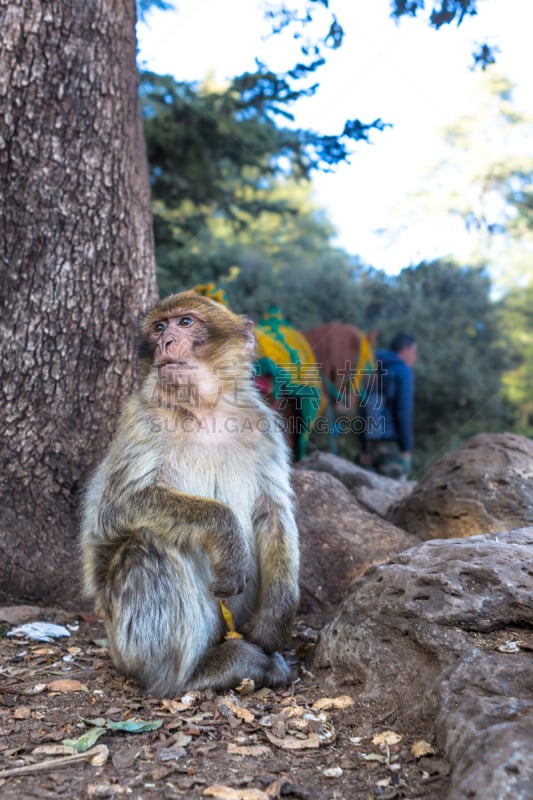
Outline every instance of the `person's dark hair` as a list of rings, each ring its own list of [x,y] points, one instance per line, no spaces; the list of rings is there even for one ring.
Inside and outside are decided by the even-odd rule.
[[[389,348],[393,351],[397,353],[401,352],[404,348],[409,347],[416,343],[416,339],[411,335],[403,332],[400,332],[395,335],[391,341]]]

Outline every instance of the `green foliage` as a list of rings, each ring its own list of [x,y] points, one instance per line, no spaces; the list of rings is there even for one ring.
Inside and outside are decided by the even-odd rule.
[[[367,139],[372,128],[381,129],[385,126],[379,119],[367,125],[358,120],[348,121],[339,135],[322,135],[312,131],[277,125],[280,118],[290,119],[289,106],[299,98],[313,92],[314,88],[294,89],[289,81],[261,68],[257,73],[240,75],[224,88],[180,82],[170,77],[145,72],[141,77],[140,92],[154,206],[156,243],[161,246],[184,247],[214,215],[230,221],[237,230],[246,225],[250,218],[263,212],[296,213],[288,198],[276,199],[272,190],[278,178],[307,180],[314,169],[326,169],[348,158],[348,141]]]
[[[437,2],[433,2],[431,11],[429,15],[430,24],[437,29],[445,24],[449,24],[454,21],[459,25],[467,15],[476,15],[477,0],[437,0]],[[415,16],[420,12],[425,11],[425,0],[392,0],[391,5],[391,16],[398,18],[404,15]]]
[[[165,294],[199,283],[214,281],[225,290],[231,305],[237,311],[248,314],[257,320],[270,305],[277,305],[291,322],[302,329],[333,318],[354,322],[357,315],[357,289],[353,279],[355,272],[361,269],[356,259],[330,244],[333,228],[310,200],[310,188],[288,182],[273,187],[274,197],[288,197],[298,213],[285,215],[269,211],[249,218],[248,224],[237,233],[227,220],[215,217],[181,250],[156,246],[161,293]]]
[[[519,111],[513,100],[513,84],[506,78],[492,70],[479,80],[474,103],[468,114],[458,119],[444,130],[445,141],[450,149],[448,166],[457,166],[456,175],[462,170],[463,180],[452,200],[459,200],[460,192],[470,185],[471,189],[458,208],[468,226],[486,230],[490,235],[512,230],[522,207],[526,213],[531,200],[533,165],[529,144],[533,130],[533,121]],[[503,202],[495,209],[495,195],[499,195]],[[450,210],[457,208],[451,202]]]
[[[350,258],[329,244],[334,230],[310,199],[309,172],[326,162],[345,157],[339,145],[304,131],[276,127],[279,106],[293,98],[285,82],[275,83],[273,75],[243,75],[225,89],[179,83],[172,78],[144,74],[141,90],[153,199],[154,225],[159,286],[164,294],[199,283],[214,281],[225,287],[233,307],[257,317],[271,304],[283,305],[283,312],[300,324],[314,324],[336,313],[346,314],[354,291]],[[323,280],[332,284],[329,302],[319,288]],[[339,298],[338,308],[332,298]]]
[[[167,2],[167,0],[137,0],[137,13],[138,19],[143,20],[147,18],[149,11],[153,9],[166,10],[170,10],[173,6],[172,2]]]
[[[478,0],[433,0],[428,17],[429,24],[436,29],[453,22],[459,26],[467,16],[473,16],[477,14]],[[404,16],[414,17],[425,12],[425,0],[391,0],[391,17],[398,19]],[[496,60],[496,54],[499,50],[497,46],[492,46],[484,42],[477,45],[477,49],[472,53],[473,59],[473,68],[480,67],[483,71]]]
[[[529,285],[511,290],[502,300],[499,305],[499,316],[501,327],[501,334],[509,354],[509,370],[504,377],[505,398],[515,419],[514,431],[533,438],[533,280]]]
[[[309,61],[300,68],[313,70],[325,62],[324,49],[336,49],[342,45],[344,36],[342,25],[342,16],[339,20],[329,9],[329,0],[291,0],[290,4],[283,2],[278,2],[267,9],[266,17],[271,20],[273,33],[277,34],[289,27],[294,39],[300,40],[302,56]],[[390,0],[390,16],[398,21],[404,17],[424,17],[429,25],[437,30],[454,22],[459,26],[466,17],[477,15],[478,0],[432,0],[428,3],[424,0]],[[499,49],[486,43],[480,43],[473,55],[473,68],[480,66],[483,70],[495,61],[495,54]],[[311,24],[318,25],[322,32],[320,36],[310,39],[306,32]]]

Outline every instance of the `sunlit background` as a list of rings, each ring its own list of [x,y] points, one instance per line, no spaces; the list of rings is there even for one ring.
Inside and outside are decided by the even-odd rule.
[[[459,27],[454,24],[435,31],[422,19],[403,18],[398,24],[388,17],[388,1],[345,0],[332,7],[346,34],[341,48],[327,52],[327,63],[317,71],[318,90],[313,97],[299,100],[292,108],[296,126],[337,134],[347,118],[358,118],[367,123],[379,117],[393,127],[371,133],[372,144],[356,143],[349,164],[341,164],[328,173],[314,173],[313,182],[316,202],[326,210],[337,231],[336,243],[372,266],[394,273],[408,265],[447,256],[488,258],[497,284],[508,255],[497,241],[481,242],[478,232],[466,229],[463,220],[449,212],[443,192],[450,196],[462,180],[466,193],[469,178],[457,153],[445,145],[443,130],[484,103],[489,77],[479,69],[473,70],[472,52],[482,41],[498,47],[496,71],[514,84],[513,103],[525,116],[533,116],[533,65],[530,20],[533,24],[533,6],[526,0],[480,0],[478,16],[466,17]],[[257,57],[279,72],[291,68],[298,59],[298,43],[288,34],[271,36],[261,3],[244,0],[181,0],[174,11],[151,11],[146,20],[137,25],[140,67],[183,80],[203,80],[210,75],[220,82],[254,68]],[[520,150],[531,152],[531,141],[520,130],[504,137],[483,120],[476,140],[469,145],[483,150],[490,139],[490,147],[504,158]],[[326,24],[319,14],[313,30],[318,37]],[[490,211],[496,219],[501,210],[496,202]]]
[[[416,334],[421,355],[417,367],[415,468],[419,476],[431,462],[479,431],[510,431],[533,435],[533,199],[533,63],[530,36],[533,8],[528,0],[478,0],[478,14],[435,30],[427,22],[433,3],[427,3],[426,17],[390,19],[390,0],[340,0],[328,3],[293,0],[290,7],[313,8],[313,21],[304,31],[310,42],[323,42],[334,14],[345,33],[341,47],[322,51],[327,61],[304,80],[319,87],[290,106],[293,120],[258,116],[252,134],[228,99],[234,117],[226,116],[217,103],[237,76],[258,71],[258,61],[278,75],[287,74],[302,58],[294,26],[273,34],[264,13],[266,3],[241,0],[180,0],[175,10],[151,10],[138,27],[138,60],[141,71],[173,76],[170,83],[146,76],[142,91],[152,184],[158,280],[163,294],[204,281],[216,281],[228,294],[229,305],[259,321],[272,304],[301,332],[334,318],[376,333],[381,348],[398,329]],[[268,153],[278,165],[283,159],[276,134],[282,128],[340,137],[347,119],[369,124],[381,119],[387,127],[369,130],[370,141],[348,142],[349,159],[311,173],[311,188],[292,173],[270,175]],[[497,61],[483,70],[473,57],[484,43],[492,48]],[[249,190],[266,205],[239,206]],[[263,154],[248,173],[247,155]],[[222,163],[219,184],[209,183]],[[280,199],[286,210],[268,209]],[[223,172],[232,158],[241,165]],[[264,155],[262,133],[271,149]],[[245,225],[234,224],[243,210]],[[274,90],[278,106],[287,109]]]

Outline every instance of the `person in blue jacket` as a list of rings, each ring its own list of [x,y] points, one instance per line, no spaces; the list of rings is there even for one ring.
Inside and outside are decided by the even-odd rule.
[[[412,369],[417,359],[417,344],[414,337],[406,333],[397,333],[392,340],[388,350],[378,350],[375,355],[376,369],[370,377],[364,406],[365,422],[363,436],[363,450],[361,462],[364,466],[389,477],[404,480],[408,477],[411,467],[413,439],[414,374]]]

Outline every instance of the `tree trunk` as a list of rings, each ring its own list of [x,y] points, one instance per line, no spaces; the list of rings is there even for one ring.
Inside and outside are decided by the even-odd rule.
[[[138,105],[134,0],[0,0],[1,55],[0,60],[0,200],[2,204],[0,235],[4,274],[0,291],[0,323],[4,332],[1,356],[1,432],[3,445],[0,480],[0,601],[81,602],[77,540],[77,514],[82,486],[110,438],[120,405],[133,386],[135,340],[139,315],[156,299],[156,292],[147,168]]]

